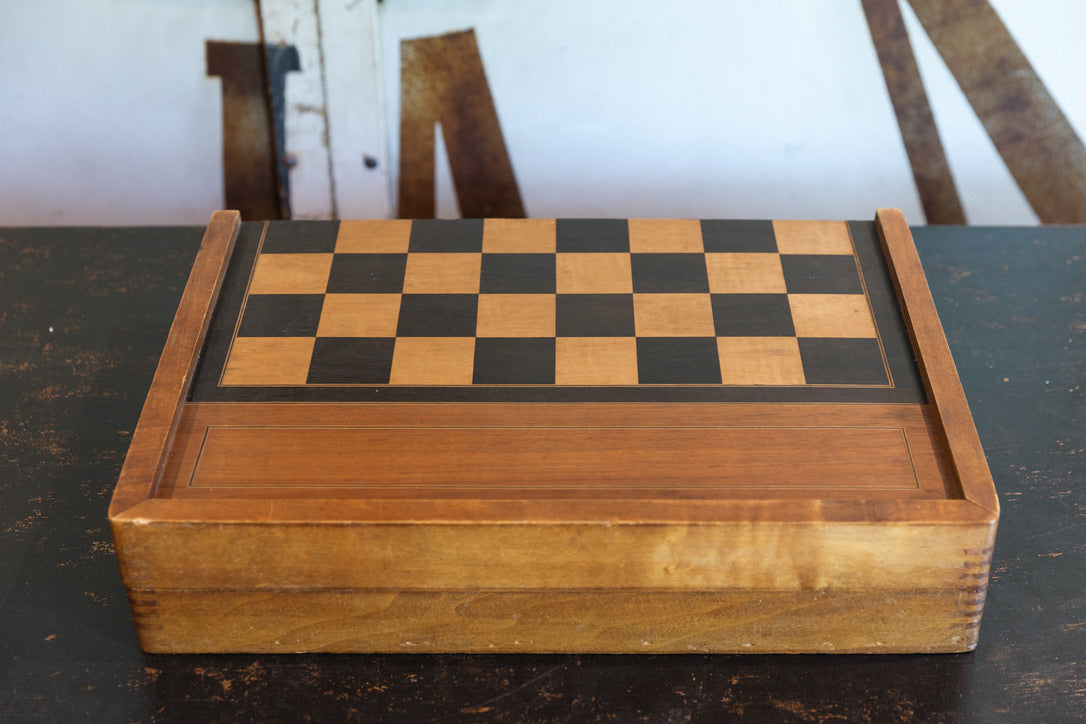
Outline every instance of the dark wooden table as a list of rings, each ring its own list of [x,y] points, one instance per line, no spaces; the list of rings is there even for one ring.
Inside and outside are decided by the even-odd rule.
[[[1073,721],[1086,716],[1086,317],[1086,228],[943,228],[913,230],[1004,507],[978,650],[970,654],[921,656],[229,655],[151,656],[138,649],[105,518],[108,502],[202,231],[198,228],[0,229],[0,719],[45,721],[430,720],[680,722],[737,719],[781,721]]]

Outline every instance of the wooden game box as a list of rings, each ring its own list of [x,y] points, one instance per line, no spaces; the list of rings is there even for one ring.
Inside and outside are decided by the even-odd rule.
[[[908,227],[900,210],[879,210],[873,222],[665,220],[408,220],[241,223],[236,212],[216,212],[208,225],[108,510],[119,562],[142,648],[152,652],[956,652],[976,646],[999,510],[993,483]]]

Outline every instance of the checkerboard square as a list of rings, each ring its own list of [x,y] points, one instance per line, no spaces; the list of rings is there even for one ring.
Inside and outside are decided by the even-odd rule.
[[[482,254],[477,253],[408,253],[403,286],[404,293],[424,294],[429,293],[477,293],[479,289],[479,279]]]
[[[880,347],[876,339],[852,339],[802,338],[798,341],[803,362],[807,384],[878,385],[886,386],[889,382]]]
[[[638,374],[639,384],[718,384],[722,381],[715,338],[655,338],[637,337]]]
[[[310,221],[303,225],[299,225],[294,222],[273,220],[268,222],[261,249],[262,254],[289,253],[333,253],[340,221]]]
[[[636,385],[638,381],[637,340],[631,336],[598,338],[588,337],[561,337],[556,340],[555,363],[555,385]]]
[[[557,298],[557,314],[556,332],[559,337],[633,337],[635,333],[633,295],[629,294],[559,294]]]
[[[552,219],[486,219],[484,223],[482,251],[486,253],[544,253],[553,254],[556,249],[556,221]]]
[[[249,289],[249,294],[320,294],[325,292],[333,258],[333,254],[309,254],[280,253],[276,254],[261,254],[257,258]]]
[[[324,295],[316,294],[286,294],[254,295],[250,294],[247,299],[242,319],[236,334],[241,337],[294,337],[315,336],[318,327]]]
[[[556,293],[629,293],[633,292],[630,255],[626,253],[557,253],[556,258]]]
[[[787,290],[779,256],[775,254],[757,253],[711,253],[705,255],[708,278],[709,291],[716,293],[783,293]]]
[[[704,250],[708,252],[754,252],[771,253],[777,251],[772,222],[767,220],[701,220],[701,227]]]
[[[469,337],[475,335],[478,303],[478,294],[403,294],[401,301],[397,332],[398,337]]]
[[[783,254],[853,254],[853,248],[847,222],[837,221],[774,220],[772,224],[778,250]]]
[[[541,338],[476,338],[473,384],[553,384],[555,379],[555,337]]]
[[[823,294],[789,294],[788,299],[795,328],[796,335],[800,337],[876,337],[877,333],[865,295]]]
[[[712,294],[711,302],[715,333],[718,336],[756,337],[761,336],[778,337],[794,335],[795,331],[792,320],[788,296],[783,294]]]
[[[223,386],[260,386],[305,385],[314,343],[313,337],[289,337],[275,338],[253,337],[239,337],[234,339],[223,374],[222,381]]]
[[[408,254],[395,254],[375,253],[373,254],[336,254],[333,259],[327,285],[327,293],[400,293],[403,288],[404,275]]]
[[[722,383],[726,385],[756,386],[769,385],[805,385],[804,371],[798,343],[795,337],[718,337],[717,341]]]
[[[477,337],[543,337],[555,335],[555,294],[480,294],[478,300],[478,312],[476,332]]]
[[[783,272],[788,292],[796,294],[863,294],[863,286],[860,279],[855,259],[852,255],[782,255],[780,257]]]
[[[714,337],[714,324],[713,311],[709,294],[634,294],[634,312],[636,333],[638,337]]]
[[[389,380],[395,339],[391,338],[317,338],[314,343],[307,384],[386,384]]]
[[[707,293],[709,289],[704,254],[695,254],[681,253],[671,254],[657,253],[649,254],[633,253],[631,257],[633,288],[634,293]]]
[[[630,252],[628,223],[626,219],[558,219],[556,223],[556,251],[561,252]]]
[[[393,220],[345,220],[340,222],[335,248],[336,253],[408,253],[412,221],[404,219]]]
[[[394,337],[396,334],[401,296],[397,294],[330,294],[325,296],[317,336],[322,337]]]
[[[556,262],[554,254],[515,253],[483,253],[479,290],[483,293],[507,294],[516,293],[555,293],[556,285]]]
[[[419,219],[413,221],[409,245],[409,252],[421,252],[444,253],[448,252],[477,253],[482,252],[483,226],[483,219],[444,220],[440,219]]]
[[[395,340],[389,383],[395,385],[469,385],[472,381],[475,340],[470,337],[439,338],[406,337]]]
[[[634,253],[703,253],[703,249],[700,221],[692,219],[628,219],[630,251]]]

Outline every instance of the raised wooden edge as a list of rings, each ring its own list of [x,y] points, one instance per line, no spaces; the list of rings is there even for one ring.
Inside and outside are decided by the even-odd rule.
[[[153,495],[191,382],[201,347],[209,325],[212,312],[240,226],[240,214],[236,211],[217,211],[211,217],[173,322],[136,428],[109,507],[109,520],[114,521],[127,510],[146,500]]]
[[[892,281],[900,299],[905,322],[917,354],[919,368],[949,448],[951,465],[955,473],[963,498],[984,511],[994,526],[999,517],[999,504],[993,481],[953,359],[904,214],[899,209],[879,209],[876,214],[876,226],[891,272]]]

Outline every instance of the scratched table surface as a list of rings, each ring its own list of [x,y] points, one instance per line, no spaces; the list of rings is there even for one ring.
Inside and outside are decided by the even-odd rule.
[[[105,511],[203,228],[0,228],[0,717],[7,721],[195,721],[320,719],[378,721],[718,721],[738,718],[775,721],[1071,721],[1086,711],[1086,352],[1086,228],[915,228],[914,234],[1001,499],[1002,513],[978,649],[970,654],[869,656],[299,655],[145,655],[139,649],[112,549]]]

